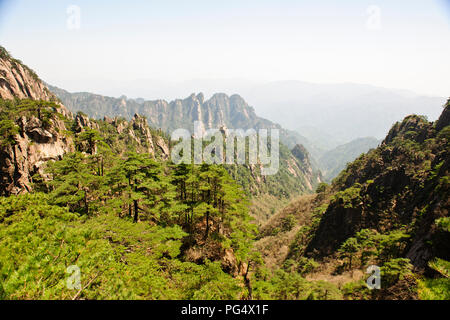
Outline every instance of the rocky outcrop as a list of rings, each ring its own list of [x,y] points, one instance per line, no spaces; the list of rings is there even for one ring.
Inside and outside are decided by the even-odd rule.
[[[30,191],[32,187],[33,175],[37,173],[43,174],[42,169],[43,165],[46,161],[59,159],[67,152],[74,151],[74,145],[72,139],[64,134],[67,129],[62,118],[72,119],[72,113],[57,101],[58,100],[48,89],[33,71],[18,60],[11,57],[4,48],[0,46],[0,98],[5,100],[20,99],[42,100],[55,102],[59,106],[52,111],[52,116],[45,123],[34,116],[22,116],[14,121],[18,128],[18,134],[15,135],[12,143],[0,147],[0,195],[17,194]],[[56,114],[61,113],[64,117],[60,117]]]
[[[85,131],[86,129],[99,130],[99,125],[93,121],[90,120],[86,115],[81,113],[77,113],[75,117],[75,123],[73,128],[76,133],[79,133]]]
[[[61,133],[66,129],[63,121],[58,119],[52,119],[49,127],[45,128],[40,120],[34,117],[29,118],[23,117],[18,121],[19,133],[14,138],[15,142],[11,145],[0,149],[0,194],[3,196],[14,194],[18,194],[31,191],[34,174],[38,173],[44,176],[43,168],[43,164],[50,160],[60,160],[65,153],[74,151],[74,145],[71,138]]]
[[[438,120],[437,119],[436,126],[436,130],[440,131],[441,130],[450,124],[450,98],[449,98],[446,103],[445,108]]]
[[[153,140],[148,123],[146,118],[141,116],[137,114],[135,114],[131,122],[130,134],[135,138],[138,143],[141,143],[140,139],[142,139],[147,148],[147,153],[154,155],[155,151],[154,150],[154,145]],[[141,138],[136,137],[133,130],[134,130],[138,131]],[[118,131],[120,130],[119,128]]]
[[[13,58],[6,50],[6,49],[0,46],[0,99],[11,100],[16,98],[21,99],[27,99],[48,101],[52,101],[59,104],[58,112],[68,118],[72,118],[71,112],[63,105],[59,103],[59,99],[55,96],[39,78],[34,71],[25,65],[19,60]]]
[[[18,60],[14,59],[8,54],[4,48],[0,47],[0,98],[5,99],[12,99],[16,98],[23,99],[28,98],[36,100],[44,100],[48,101],[55,97],[38,78],[34,72],[23,64]]]

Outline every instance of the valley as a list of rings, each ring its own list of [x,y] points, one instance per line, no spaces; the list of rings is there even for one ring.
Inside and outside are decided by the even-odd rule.
[[[33,70],[0,48],[0,299],[77,299],[252,300],[321,300],[450,299],[450,233],[449,200],[450,100],[446,101],[437,120],[432,122],[422,115],[409,115],[393,125],[382,140],[356,137],[348,143],[330,143],[326,150],[301,134],[262,117],[240,96],[217,93],[207,100],[202,93],[169,102],[162,100],[151,101],[108,97],[90,93],[73,93],[45,84]],[[176,164],[171,161],[173,146],[170,133],[180,128],[192,131],[193,121],[201,121],[206,128],[278,129],[280,133],[279,169],[275,175],[263,175],[262,164]],[[82,274],[82,286],[76,293],[66,287],[68,266],[77,266]],[[369,266],[379,268],[382,288],[372,289],[366,285]]]

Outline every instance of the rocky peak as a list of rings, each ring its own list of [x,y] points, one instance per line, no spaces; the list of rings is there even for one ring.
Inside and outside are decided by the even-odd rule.
[[[202,104],[204,103],[204,95],[203,93],[199,93],[196,97],[198,101]]]
[[[391,143],[396,137],[401,137],[408,133],[413,131],[423,133],[417,139],[418,142],[423,142],[427,136],[427,132],[422,129],[429,127],[429,123],[424,117],[416,115],[410,115],[405,118],[402,122],[397,122],[390,130],[387,136],[382,143],[384,145]]]
[[[450,125],[450,98],[449,98],[446,103],[445,108],[438,120],[437,119],[436,126],[436,130],[440,131],[441,130],[445,127],[449,125]]]
[[[8,53],[6,49],[0,46],[0,99],[11,100],[16,98],[21,99],[27,99],[48,101],[52,101],[58,103],[58,99],[54,94],[50,92],[46,85],[41,81],[34,71],[25,65],[19,60],[14,58]],[[60,107],[57,111],[68,118],[72,118],[72,114],[64,105],[60,104]]]
[[[99,128],[98,124],[90,120],[89,117],[84,114],[79,112],[76,116],[75,119],[75,124],[74,129],[76,133],[84,132],[86,128],[88,128],[94,130],[99,130]]]

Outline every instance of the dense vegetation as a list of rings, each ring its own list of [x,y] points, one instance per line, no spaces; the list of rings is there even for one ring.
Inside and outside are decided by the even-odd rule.
[[[73,138],[76,151],[65,155],[61,160],[47,162],[43,175],[37,173],[33,178],[33,193],[0,198],[0,298],[5,299],[161,299],[328,298],[335,297],[325,284],[310,282],[290,274],[268,271],[252,245],[258,231],[248,212],[249,203],[246,193],[230,176],[224,167],[217,165],[175,165],[160,159],[159,155],[142,153],[146,148],[128,137],[126,133],[118,134],[106,121],[96,121],[98,131],[88,127],[80,129],[76,122],[58,113],[59,105],[53,102],[25,100],[2,101],[0,107],[2,147],[13,146],[19,130],[16,124],[23,117],[35,117],[41,120],[44,126],[53,131],[56,119],[63,120],[68,130],[62,133]],[[81,287],[74,290],[68,289],[66,283],[70,276],[67,268],[75,265],[81,271]],[[306,291],[293,295],[287,285],[296,287],[301,284]],[[152,131],[153,135],[166,139],[159,131]]]
[[[1,167],[0,196],[0,299],[418,299],[450,299],[450,254],[449,185],[450,100],[437,123],[430,123],[421,116],[409,116],[403,122],[395,124],[381,145],[348,165],[331,185],[319,184],[315,195],[302,196],[277,212],[273,209],[294,195],[313,187],[321,174],[314,174],[306,149],[297,145],[292,151],[280,144],[280,170],[276,176],[262,177],[259,166],[175,165],[169,161],[170,143],[162,131],[148,127],[146,118],[136,115],[129,122],[122,118],[93,120],[81,112],[74,116],[50,94],[49,101],[21,100],[0,100],[0,161]],[[381,266],[381,290],[369,290],[364,282],[369,275],[364,273],[369,265]],[[38,81],[37,76],[0,47],[0,59],[12,61],[12,67]],[[259,226],[249,213],[250,201],[255,202],[253,216],[267,222]]]
[[[319,185],[317,200],[318,221],[311,224],[311,228],[302,229],[292,246],[290,257],[299,262],[304,256],[319,260],[334,258],[334,274],[341,274],[347,270],[364,270],[372,264],[381,267],[382,290],[370,292],[372,298],[414,299],[419,298],[448,299],[450,291],[448,277],[450,256],[448,223],[449,193],[449,172],[450,128],[449,124],[450,100],[448,101],[439,120],[432,124],[423,117],[413,115],[394,125],[381,145],[377,148],[361,156],[347,166],[333,182],[331,186]]]

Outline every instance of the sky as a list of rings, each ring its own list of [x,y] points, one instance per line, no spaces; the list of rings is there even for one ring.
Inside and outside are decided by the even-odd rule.
[[[145,79],[164,82],[180,82],[195,79],[243,79],[251,81],[272,81],[295,80],[319,83],[341,83],[346,82],[368,84],[389,88],[405,89],[425,95],[449,96],[450,52],[450,0],[410,0],[382,1],[348,0],[334,1],[324,0],[304,1],[296,0],[213,0],[165,1],[65,0],[0,0],[0,44],[16,57],[35,70],[44,81],[70,91],[87,91],[118,96],[127,93],[126,84]],[[144,87],[138,95],[146,98],[149,94]]]

